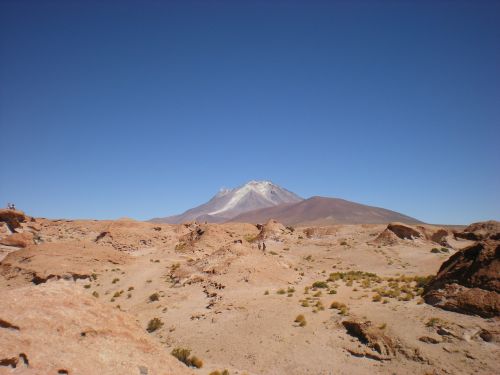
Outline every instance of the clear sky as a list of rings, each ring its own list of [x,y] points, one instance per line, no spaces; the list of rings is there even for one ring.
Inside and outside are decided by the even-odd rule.
[[[125,216],[142,219],[179,213],[207,200],[223,186],[234,187],[253,179],[268,179],[304,197],[316,195],[336,197],[392,209],[432,223],[465,223],[488,219],[500,219],[500,1],[373,1],[146,1],[0,0],[0,206],[12,201],[31,215],[55,218],[116,218]]]

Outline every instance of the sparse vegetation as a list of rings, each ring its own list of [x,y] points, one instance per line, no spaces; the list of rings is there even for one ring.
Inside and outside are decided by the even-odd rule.
[[[433,317],[428,320],[425,325],[427,326],[425,327],[434,327],[439,324],[441,323],[441,319]]]
[[[297,316],[294,321],[296,324],[297,322],[300,327],[304,327],[307,324],[304,315],[301,314]]]
[[[95,290],[92,294],[93,297],[98,298],[99,298],[99,293],[96,291]]]
[[[117,283],[117,282],[121,280],[118,278],[114,278],[112,281],[113,284]]]
[[[114,293],[113,298],[117,298],[121,296],[122,295],[124,291],[122,290],[120,291],[118,291]]]
[[[339,311],[339,314],[343,315],[347,315],[348,311],[348,310],[347,306],[343,303],[337,302],[338,301],[333,301],[330,306],[330,309],[335,309]]]
[[[230,375],[229,371],[226,369],[222,371],[223,372],[217,370],[215,371],[210,372],[210,374],[208,375]]]
[[[180,263],[175,263],[171,265],[170,270],[172,272],[176,271],[180,266]]]
[[[181,251],[185,249],[187,245],[185,242],[180,242],[175,245],[175,251]]]
[[[286,291],[283,289],[279,289],[277,292],[277,294],[281,295],[286,294]]]
[[[152,302],[159,301],[160,296],[159,294],[155,292],[156,293],[151,294],[149,297],[149,301]]]
[[[172,350],[171,355],[172,355],[187,366],[190,367],[201,368],[203,365],[203,361],[195,356],[191,356],[191,351],[190,349],[182,348],[176,348]]]
[[[150,320],[146,329],[149,333],[151,333],[161,328],[164,324],[159,318],[154,318]]]
[[[313,289],[314,288],[326,288],[328,287],[328,283],[324,281],[317,281],[312,284]]]
[[[258,235],[252,235],[248,234],[244,236],[244,238],[247,242],[251,243],[255,242],[258,238]]]

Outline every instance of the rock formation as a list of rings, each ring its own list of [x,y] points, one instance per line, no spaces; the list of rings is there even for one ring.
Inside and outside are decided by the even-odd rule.
[[[388,230],[392,232],[398,237],[401,239],[414,239],[419,238],[421,237],[421,233],[414,229],[409,226],[403,224],[397,223],[392,223],[387,226]]]
[[[500,242],[488,240],[479,242],[456,253],[443,263],[434,279],[425,289],[424,298],[427,303],[448,310],[469,314],[475,314],[485,317],[492,317],[500,315]]]
[[[117,309],[99,303],[97,299],[75,289],[72,282],[57,281],[33,287],[25,287],[3,292],[2,298],[8,302],[0,305],[0,368],[7,369],[8,373],[37,374],[150,374],[181,375],[193,374],[188,368],[171,356],[165,348],[146,333],[145,328],[140,326],[133,317]],[[28,300],[30,308],[25,308]]]

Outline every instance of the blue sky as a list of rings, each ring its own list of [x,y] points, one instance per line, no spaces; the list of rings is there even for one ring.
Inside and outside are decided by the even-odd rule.
[[[116,218],[125,216],[142,219],[178,213],[209,199],[221,186],[234,187],[253,179],[269,179],[305,197],[316,195],[337,197],[388,208],[434,223],[464,223],[500,217],[500,1],[132,1],[0,1],[0,128],[1,150],[0,205],[12,201],[31,215],[56,218]]]

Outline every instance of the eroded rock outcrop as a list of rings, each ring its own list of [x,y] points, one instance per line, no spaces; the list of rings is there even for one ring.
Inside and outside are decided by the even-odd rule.
[[[387,229],[395,234],[398,238],[403,239],[413,239],[420,238],[422,234],[418,231],[406,225],[398,223],[392,223],[387,226]]]
[[[0,275],[10,281],[12,285],[35,284],[40,284],[52,279],[89,279],[94,272],[112,265],[126,264],[130,255],[115,250],[112,248],[78,242],[72,243],[46,243],[39,245],[33,245],[8,254],[0,264]]]
[[[500,242],[488,240],[479,242],[456,253],[443,263],[434,279],[425,289],[424,298],[427,303],[444,309],[469,314],[475,314],[485,317],[491,317],[500,315]]]
[[[0,222],[4,222],[13,233],[16,229],[21,227],[21,223],[28,222],[28,217],[22,211],[9,209],[0,209]]]
[[[490,221],[474,223],[470,225],[460,232],[455,232],[455,237],[465,239],[476,241],[483,240],[500,240],[500,222],[491,220],[493,221]]]
[[[269,219],[260,229],[260,232],[258,236],[258,240],[274,240],[278,241],[281,239],[281,235],[290,232],[284,225],[273,219]]]
[[[2,297],[10,303],[0,304],[0,321],[7,323],[0,325],[0,373],[2,368],[13,374],[148,374],[182,375],[193,374],[188,368],[171,356],[163,346],[151,338],[133,317],[117,309],[102,304],[96,299],[75,289],[72,282],[59,281],[45,284],[35,287],[25,287],[4,292]]]
[[[370,321],[360,322],[361,321],[348,320],[341,323],[345,328],[348,334],[357,338],[360,342],[368,347],[383,357],[374,358],[375,359],[387,359],[395,355],[395,346],[392,340],[379,329],[373,326]]]
[[[24,232],[22,233],[14,233],[6,236],[0,239],[0,244],[6,246],[8,246],[24,248],[30,245],[34,244],[34,237],[33,233],[29,232]]]

